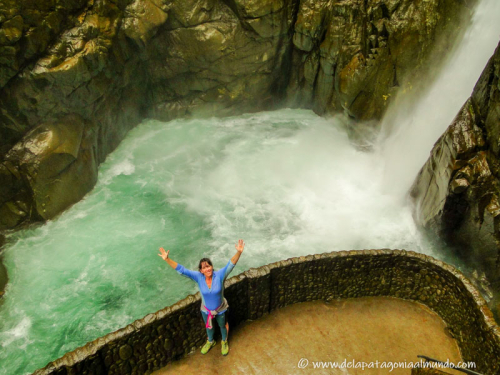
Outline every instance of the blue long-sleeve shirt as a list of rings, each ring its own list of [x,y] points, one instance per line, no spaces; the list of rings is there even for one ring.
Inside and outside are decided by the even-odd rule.
[[[222,304],[224,296],[223,294],[224,290],[224,282],[227,277],[235,266],[230,260],[223,269],[213,272],[211,288],[209,288],[206,282],[205,277],[201,272],[187,269],[183,265],[178,264],[175,270],[180,274],[193,280],[198,284],[202,298],[203,305],[209,310],[215,310]]]

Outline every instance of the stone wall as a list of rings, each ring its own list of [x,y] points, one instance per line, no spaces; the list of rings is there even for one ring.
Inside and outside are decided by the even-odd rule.
[[[439,314],[447,324],[451,334],[457,341],[464,361],[474,361],[477,366],[476,371],[485,374],[498,374],[500,370],[500,331],[483,299],[464,276],[452,267],[423,254],[397,250],[364,250],[335,252],[288,259],[247,271],[226,281],[225,295],[231,307],[229,324],[233,327],[248,319],[256,319],[279,308],[299,302],[375,296],[390,296],[423,303]],[[134,322],[124,328],[93,341],[38,370],[33,374],[147,374],[169,363],[186,355],[202,345],[207,336],[200,315],[200,295],[198,293]]]

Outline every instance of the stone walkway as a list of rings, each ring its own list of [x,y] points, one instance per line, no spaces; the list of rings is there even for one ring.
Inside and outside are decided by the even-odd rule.
[[[206,355],[196,352],[183,359],[173,363],[154,373],[154,375],[183,374],[318,374],[378,374],[409,375],[412,370],[399,368],[381,368],[384,361],[386,366],[390,366],[389,362],[417,362],[419,354],[446,361],[458,363],[461,359],[457,344],[446,332],[444,323],[437,315],[421,304],[385,297],[374,297],[337,301],[328,304],[318,301],[292,305],[274,312],[256,321],[245,323],[231,331],[229,336],[230,352],[226,358],[220,354],[220,342]],[[374,368],[352,368],[334,369],[314,368],[314,361],[354,363],[361,367],[361,362],[373,363]],[[449,374],[464,374],[457,371],[445,370]],[[308,362],[307,368],[298,368],[299,362],[304,366]]]

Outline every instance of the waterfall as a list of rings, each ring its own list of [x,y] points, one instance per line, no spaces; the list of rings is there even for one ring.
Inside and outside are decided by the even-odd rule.
[[[404,98],[398,107],[390,108],[383,122],[383,129],[378,145],[378,150],[385,165],[384,172],[384,184],[386,190],[398,195],[402,198],[406,195],[420,169],[424,165],[435,142],[452,122],[458,111],[472,93],[473,88],[486,64],[496,47],[500,38],[500,2],[493,0],[483,0],[478,5],[473,16],[471,24],[457,48],[448,56],[447,61],[436,79],[425,92],[423,96],[417,97],[411,94],[406,94],[409,98]]]

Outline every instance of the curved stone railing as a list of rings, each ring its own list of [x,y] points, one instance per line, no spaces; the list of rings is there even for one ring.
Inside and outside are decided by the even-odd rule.
[[[288,259],[247,271],[226,281],[225,295],[231,307],[230,322],[232,327],[248,319],[256,319],[276,309],[298,302],[374,296],[389,296],[421,302],[436,312],[447,324],[450,332],[458,343],[464,361],[475,361],[478,372],[485,374],[497,374],[500,370],[500,330],[482,297],[462,274],[451,266],[426,255],[398,250],[364,250],[335,252]],[[95,340],[38,370],[33,374],[147,374],[193,351],[204,342],[206,333],[199,313],[200,297],[198,293],[189,296],[173,305],[136,321],[122,329]]]

